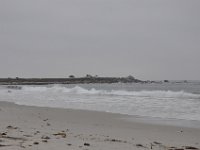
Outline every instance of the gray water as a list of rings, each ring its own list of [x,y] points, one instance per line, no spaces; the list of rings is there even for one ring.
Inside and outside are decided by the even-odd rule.
[[[9,89],[4,86],[0,86],[0,101],[7,101],[22,105],[24,105],[54,107],[66,108],[81,109],[110,112],[117,113],[141,116],[153,117],[157,117],[167,119],[172,118],[176,119],[193,120],[200,120],[200,82],[196,81],[185,83],[178,83],[174,81],[169,83],[154,83],[144,84],[138,83],[126,84],[122,83],[112,84],[90,84],[68,85],[50,85],[36,86],[24,85],[21,90],[17,89]]]

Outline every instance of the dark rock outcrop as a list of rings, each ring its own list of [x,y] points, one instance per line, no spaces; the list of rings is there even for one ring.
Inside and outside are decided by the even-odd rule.
[[[37,85],[54,84],[77,84],[94,83],[120,83],[118,82],[125,83],[144,83],[146,82],[135,78],[131,76],[125,77],[100,77],[88,75],[89,76],[78,78],[73,77],[65,78],[0,78],[0,85]],[[11,88],[17,89],[20,87],[16,86],[9,86],[7,87],[13,89]]]

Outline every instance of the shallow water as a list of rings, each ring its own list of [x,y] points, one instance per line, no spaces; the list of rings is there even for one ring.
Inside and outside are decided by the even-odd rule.
[[[4,101],[13,102],[17,104],[26,105],[41,106],[54,107],[69,108],[102,111],[110,112],[133,115],[164,118],[166,119],[169,118],[191,120],[200,120],[200,82],[196,81],[197,82],[182,83],[178,83],[174,82],[170,83],[160,83],[142,84],[138,83],[126,84],[121,83],[113,84],[91,84],[69,85],[55,85],[37,86],[23,85],[21,89],[11,89],[4,86],[0,86],[0,101]]]

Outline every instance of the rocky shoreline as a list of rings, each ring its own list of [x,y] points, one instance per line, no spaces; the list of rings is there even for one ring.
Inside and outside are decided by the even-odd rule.
[[[148,81],[143,81],[135,78],[131,76],[125,77],[95,77],[89,76],[91,77],[83,77],[77,78],[73,77],[65,78],[17,78],[19,77],[13,78],[0,78],[0,85],[37,85],[54,84],[79,84],[96,83],[120,83],[118,82],[125,83],[145,83]]]

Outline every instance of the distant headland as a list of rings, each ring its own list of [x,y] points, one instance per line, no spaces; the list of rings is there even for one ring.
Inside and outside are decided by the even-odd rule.
[[[70,77],[64,78],[22,78],[18,77],[14,78],[0,78],[0,85],[37,85],[54,84],[80,84],[97,83],[146,83],[151,81],[144,81],[137,79],[134,77],[130,75],[126,77],[103,77],[93,76],[88,74],[84,77],[76,77],[73,75],[68,76]]]

